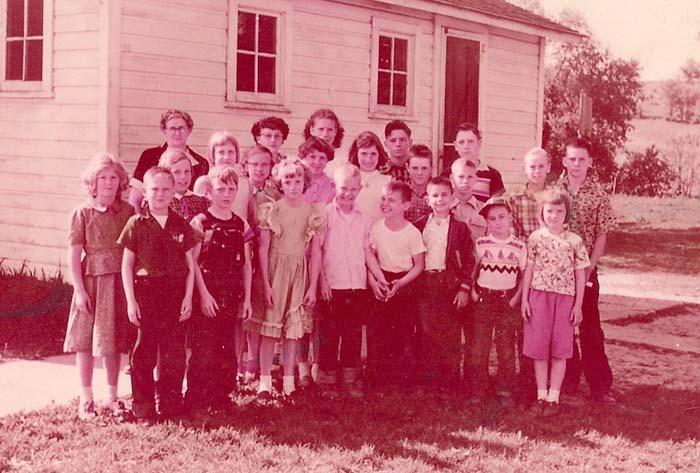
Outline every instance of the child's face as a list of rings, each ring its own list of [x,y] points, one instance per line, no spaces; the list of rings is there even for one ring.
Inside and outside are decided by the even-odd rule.
[[[271,160],[269,155],[262,153],[257,153],[248,157],[246,166],[248,175],[252,183],[260,187],[270,175],[272,165]]]
[[[174,195],[174,184],[170,178],[164,174],[155,174],[157,175],[147,178],[144,184],[145,188],[145,195],[150,211],[157,215],[162,215],[167,214],[167,211]]]
[[[259,144],[268,148],[274,156],[277,156],[280,148],[284,141],[283,135],[282,131],[274,129],[266,128],[262,128],[256,140],[258,145]]]
[[[389,155],[397,161],[403,161],[408,155],[408,151],[412,143],[410,136],[403,130],[393,130],[386,138],[385,142]]]
[[[217,178],[211,179],[211,187],[207,195],[211,202],[213,207],[216,207],[222,209],[230,209],[236,195],[238,189],[236,184],[233,182],[226,182]]]
[[[403,217],[410,207],[410,201],[403,201],[401,193],[397,191],[389,192],[385,190],[381,196],[380,207],[382,214],[385,218],[390,218]]]
[[[312,150],[304,156],[303,160],[310,172],[313,178],[317,178],[325,173],[325,168],[328,162],[327,154],[317,150]]]
[[[473,162],[479,165],[481,142],[473,132],[461,130],[456,135],[454,143],[455,149],[460,158],[464,158]]]
[[[548,229],[556,231],[560,231],[563,228],[567,213],[566,204],[558,204],[544,203],[542,210],[542,214],[543,220]]]
[[[421,186],[426,185],[431,176],[431,162],[428,158],[414,157],[410,157],[407,166],[409,176],[412,183]]]
[[[170,167],[170,170],[173,175],[175,181],[174,192],[183,196],[187,191],[191,183],[192,175],[191,165],[189,161],[183,159]]]
[[[188,127],[184,119],[180,117],[172,117],[165,124],[165,129],[163,130],[168,146],[177,149],[183,149],[186,147],[186,143],[191,131]]]
[[[504,207],[499,205],[489,208],[486,219],[489,233],[493,234],[495,236],[503,238],[507,237],[510,233],[511,219],[511,213]]]
[[[582,179],[585,178],[588,170],[592,164],[592,160],[585,148],[566,147],[566,154],[563,160],[563,165],[567,170],[570,177]]]
[[[214,159],[214,166],[219,166],[232,167],[237,163],[238,159],[235,146],[231,143],[226,143],[222,145],[215,146],[213,151]]]
[[[367,172],[371,172],[376,170],[379,158],[379,153],[375,145],[370,147],[360,148],[358,151],[358,161],[360,170]]]
[[[335,180],[336,190],[336,201],[340,207],[352,207],[361,189],[361,179],[359,175],[355,177],[349,176],[339,176],[339,178]]]
[[[115,199],[120,186],[120,177],[112,167],[105,167],[96,174],[95,181],[95,197],[103,201],[112,201]]]
[[[472,189],[476,176],[476,172],[472,167],[466,166],[460,163],[455,165],[453,171],[450,176],[454,188],[455,196],[464,198],[463,200],[470,198],[472,194]]]
[[[337,126],[335,121],[331,119],[327,118],[319,118],[314,121],[314,126],[310,130],[310,135],[322,139],[330,145],[333,146],[333,142],[337,134]]]
[[[527,155],[524,160],[525,172],[528,182],[540,185],[544,184],[546,178],[549,173],[551,168],[548,157],[544,155],[539,155]]]
[[[449,186],[440,184],[428,185],[427,192],[427,198],[428,204],[433,211],[435,215],[441,216],[445,216],[449,213],[453,197],[451,188]]]
[[[289,200],[297,200],[303,197],[304,187],[304,179],[302,175],[294,174],[296,175],[286,176],[281,180],[281,188],[285,198]]]

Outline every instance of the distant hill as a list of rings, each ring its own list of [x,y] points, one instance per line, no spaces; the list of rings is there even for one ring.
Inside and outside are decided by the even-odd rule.
[[[667,118],[669,115],[669,107],[668,102],[665,96],[663,88],[665,83],[664,81],[648,81],[646,82],[642,82],[643,94],[643,98],[639,108],[639,114],[640,118]]]
[[[638,118],[632,120],[633,129],[627,134],[627,142],[624,148],[629,151],[643,152],[649,147],[653,145],[663,153],[667,151],[670,141],[676,136],[692,133],[695,134],[700,134],[700,125],[696,124],[687,124],[668,121],[663,118],[644,119]]]

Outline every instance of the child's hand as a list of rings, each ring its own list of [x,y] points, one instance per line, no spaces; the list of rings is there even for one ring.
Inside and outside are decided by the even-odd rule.
[[[525,322],[528,322],[531,316],[531,310],[529,304],[529,303],[524,297],[521,303],[521,315]]]
[[[382,276],[382,278],[378,280],[377,281],[378,287],[385,298],[390,290],[390,288],[391,284]]]
[[[141,317],[140,308],[137,302],[134,301],[132,304],[127,303],[127,314],[130,322],[137,327],[140,327],[140,321]]]
[[[478,302],[479,298],[479,295],[476,289],[477,288],[472,287],[471,292],[471,298],[474,303]]]
[[[386,293],[385,300],[387,300],[394,296],[399,290],[403,286],[402,279],[398,279],[391,282],[389,286],[389,291]]]
[[[579,306],[574,306],[571,312],[570,320],[571,320],[574,326],[578,326],[581,323],[582,319],[582,308]]]
[[[453,302],[456,306],[459,310],[460,309],[466,306],[468,302],[469,297],[470,297],[468,292],[466,291],[461,290],[459,291],[458,291],[455,297]]]
[[[320,279],[321,287],[321,296],[324,301],[330,301],[332,297],[332,293],[331,288],[326,278],[322,276]]]
[[[382,301],[384,300],[384,295],[381,290],[380,287],[377,282],[374,278],[368,278],[368,282],[373,293],[376,299]]]
[[[92,309],[92,304],[89,296],[86,290],[82,289],[83,290],[76,290],[74,291],[75,295],[75,301],[78,308],[81,312],[91,313]]]
[[[264,301],[266,305],[266,306],[271,308],[274,307],[273,291],[269,284],[264,284],[263,293]]]
[[[190,318],[192,310],[192,302],[191,297],[185,297],[182,302],[181,307],[179,321],[182,322]]]
[[[211,318],[215,318],[219,309],[219,307],[216,301],[212,295],[208,291],[201,295],[200,300],[200,307],[203,314],[207,317]]]
[[[244,300],[243,304],[242,305],[242,309],[241,314],[244,321],[249,319],[252,315],[252,308],[251,301],[249,300]]]
[[[307,307],[312,307],[315,305],[316,301],[316,296],[317,288],[313,287],[309,287],[304,297],[303,301],[303,305]]]
[[[512,297],[509,301],[509,306],[514,309],[516,309],[521,302],[521,298],[520,296],[516,294],[516,295]]]

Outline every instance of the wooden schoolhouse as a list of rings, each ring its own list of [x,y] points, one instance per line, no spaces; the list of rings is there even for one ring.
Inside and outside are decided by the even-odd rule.
[[[541,141],[545,38],[574,42],[581,37],[576,31],[499,0],[0,0],[0,237],[0,255],[9,266],[27,262],[32,266],[66,271],[68,213],[84,196],[78,178],[88,159],[99,149],[117,153],[132,171],[141,150],[164,142],[159,126],[160,113],[171,107],[189,111],[196,125],[188,143],[202,155],[211,132],[226,129],[237,135],[243,149],[254,143],[249,129],[255,120],[275,114],[288,122],[292,131],[282,150],[287,154],[296,152],[306,119],[316,108],[329,107],[337,113],[347,133],[339,155],[344,158],[354,136],[367,128],[382,136],[384,125],[391,119],[403,119],[413,130],[413,142],[428,144],[436,154],[449,154],[455,126],[462,121],[477,122],[484,134],[482,158],[502,172],[507,185],[521,181],[518,157]]]

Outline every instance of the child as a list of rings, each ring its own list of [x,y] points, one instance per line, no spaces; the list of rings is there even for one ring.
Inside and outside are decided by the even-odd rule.
[[[145,196],[149,207],[144,214],[131,217],[119,237],[118,242],[124,246],[122,265],[122,279],[126,296],[129,321],[138,328],[137,339],[131,355],[131,377],[133,397],[133,412],[137,419],[147,422],[154,421],[156,413],[153,371],[159,353],[161,370],[159,381],[160,415],[166,418],[177,414],[180,409],[183,377],[185,366],[185,332],[183,322],[191,316],[194,275],[193,249],[197,241],[193,230],[183,218],[169,209],[174,192],[174,179],[170,171],[161,167],[152,167],[144,176]]]
[[[388,164],[382,168],[382,173],[388,175],[393,179],[408,183],[409,176],[406,169],[406,164],[409,157],[409,149],[412,144],[411,136],[412,132],[405,122],[398,120],[394,120],[385,125],[385,143],[388,150],[389,158]]]
[[[390,181],[392,177],[380,173],[378,169],[384,167],[387,161],[387,156],[378,136],[370,131],[366,131],[359,134],[353,142],[349,151],[349,162],[360,169],[361,181],[362,188],[356,200],[358,208],[374,222],[382,217],[380,206],[380,200],[384,186]]]
[[[192,166],[189,159],[185,153],[179,150],[168,149],[164,152],[159,161],[158,166],[168,169],[172,174],[175,182],[174,193],[174,197],[170,205],[172,210],[189,222],[193,217],[207,209],[209,203],[206,197],[200,196],[189,190],[192,179]]]
[[[519,321],[516,309],[520,301],[521,288],[518,280],[519,273],[525,269],[527,255],[525,243],[511,235],[512,216],[505,200],[501,197],[493,197],[487,201],[480,212],[486,218],[488,235],[476,240],[476,284],[472,291],[472,298],[476,305],[474,316],[474,327],[473,344],[474,392],[476,400],[487,400],[489,364],[492,337],[495,343],[498,357],[497,395],[507,404],[512,403],[511,395],[513,389],[515,366],[514,350],[515,340],[515,326]]]
[[[551,189],[543,194],[540,206],[540,214],[545,226],[531,234],[528,243],[527,267],[524,278],[521,311],[524,321],[524,354],[533,359],[537,388],[537,403],[534,407],[535,413],[543,415],[556,415],[559,411],[559,396],[566,369],[566,360],[573,355],[574,327],[582,321],[582,305],[585,282],[584,270],[591,264],[583,240],[574,233],[564,229],[570,218],[571,201],[565,193]],[[548,373],[549,362],[551,367]]]
[[[72,213],[70,228],[69,266],[74,288],[64,346],[64,352],[75,352],[81,387],[78,416],[81,420],[97,417],[92,388],[94,357],[103,355],[109,389],[108,398],[108,407],[114,415],[121,415],[125,410],[123,403],[118,399],[118,378],[121,353],[128,353],[128,323],[123,287],[119,276],[121,248],[116,240],[125,224],[134,212],[131,206],[121,200],[123,192],[127,189],[129,180],[128,175],[121,162],[109,154],[97,154],[80,177],[90,197]]]
[[[336,196],[334,201],[326,207],[326,217],[321,239],[322,261],[320,319],[319,379],[322,384],[331,385],[336,383],[338,368],[342,369],[342,381],[351,397],[361,397],[363,393],[356,384],[362,340],[362,312],[368,303],[366,259],[375,259],[369,248],[369,232],[372,222],[355,206],[355,200],[361,189],[360,169],[350,164],[344,164],[335,171]]]
[[[251,133],[256,144],[259,144],[269,148],[273,156],[273,160],[276,165],[284,157],[279,151],[281,147],[286,140],[289,134],[289,128],[286,122],[281,118],[270,116],[254,123],[251,129]]]
[[[315,302],[320,264],[320,247],[316,235],[323,222],[323,204],[307,204],[304,198],[304,190],[309,181],[307,168],[299,159],[289,158],[282,161],[273,168],[272,174],[283,195],[282,199],[273,203],[266,203],[261,206],[259,215],[260,240],[259,261],[266,312],[260,317],[255,313],[248,322],[248,328],[262,335],[260,350],[260,381],[258,394],[261,399],[270,398],[272,385],[271,372],[275,341],[284,336],[283,364],[284,370],[283,391],[286,396],[295,392],[294,371],[298,340],[311,330],[310,308]],[[310,272],[306,265],[305,247],[311,241]]]
[[[454,190],[453,213],[456,219],[467,224],[470,230],[473,241],[486,234],[486,221],[479,212],[484,204],[475,198],[472,192],[472,188],[476,178],[476,167],[473,162],[466,160],[459,159],[452,162],[450,178]]]
[[[215,408],[228,403],[228,394],[236,387],[235,376],[239,359],[236,342],[243,338],[240,319],[247,319],[251,314],[251,276],[250,243],[246,242],[247,224],[230,210],[236,194],[238,177],[231,167],[215,167],[209,172],[210,190],[207,196],[212,203],[205,212],[196,216],[197,227],[202,229],[203,241],[195,246],[194,257],[198,262],[195,277],[201,308],[192,319],[191,341],[192,355],[188,371],[186,401],[190,408]]]
[[[472,162],[476,165],[477,175],[473,188],[473,193],[479,201],[484,202],[492,196],[502,195],[505,191],[501,174],[494,168],[485,164],[480,154],[482,139],[481,133],[476,126],[470,123],[463,123],[458,125],[454,142],[454,146],[459,158]]]
[[[372,381],[385,380],[397,382],[406,380],[410,374],[406,372],[404,360],[405,344],[414,320],[412,305],[412,296],[407,287],[423,272],[425,261],[425,249],[420,232],[404,216],[410,205],[411,190],[407,183],[393,180],[384,186],[381,198],[381,208],[384,218],[373,223],[370,233],[370,241],[373,249],[377,256],[381,274],[374,270],[370,279],[376,279],[376,284],[371,284],[376,298],[380,300],[376,311],[368,322],[368,372]]]
[[[407,220],[413,223],[425,217],[430,213],[431,209],[427,201],[427,184],[431,177],[433,156],[431,151],[426,145],[412,145],[409,150],[409,157],[407,161],[406,166],[409,177],[409,184],[412,190],[411,199],[411,205],[406,214]]]
[[[326,165],[334,159],[334,149],[325,141],[319,138],[312,136],[299,146],[299,157],[307,167],[309,171],[311,179],[311,183],[304,193],[305,199],[308,203],[320,203],[327,204],[331,202],[335,196],[335,188],[334,181],[325,173]]]
[[[473,245],[469,229],[466,224],[457,220],[450,212],[453,198],[452,187],[449,180],[443,177],[431,178],[427,185],[427,199],[432,212],[419,220],[414,224],[421,232],[426,249],[425,258],[425,270],[419,278],[420,293],[416,299],[417,315],[418,354],[428,354],[419,360],[421,382],[442,389],[454,386],[459,379],[459,369],[461,354],[462,312],[469,300],[474,266]],[[409,173],[412,162],[415,158],[409,160]]]
[[[305,125],[303,134],[306,141],[311,137],[321,138],[334,148],[337,149],[341,147],[344,134],[344,129],[340,123],[336,114],[330,109],[318,109],[310,116]]]

